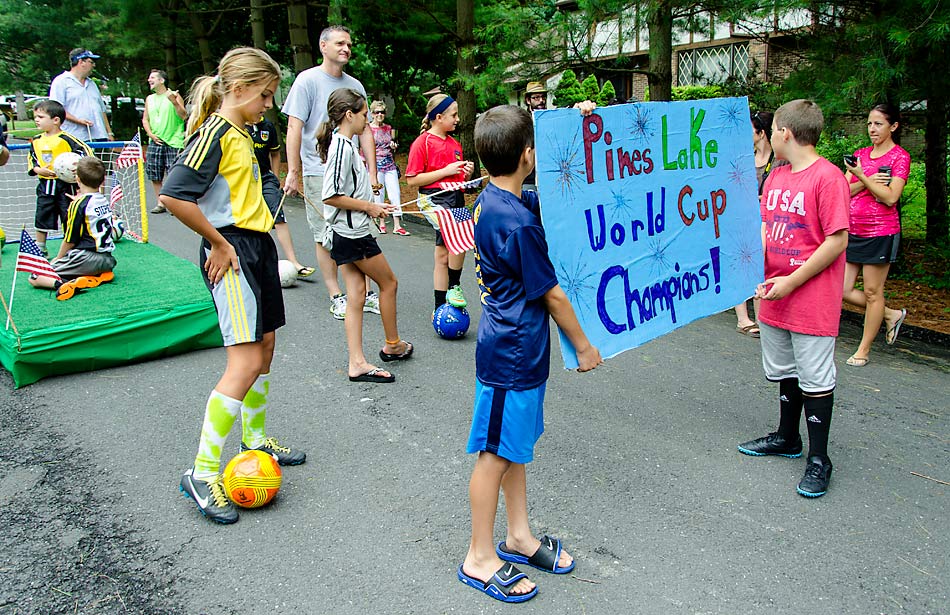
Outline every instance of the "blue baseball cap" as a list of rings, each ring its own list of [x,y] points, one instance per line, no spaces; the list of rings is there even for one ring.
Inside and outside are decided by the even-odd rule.
[[[98,59],[101,57],[88,50],[83,50],[78,53],[71,55],[70,59],[73,64],[84,59]]]

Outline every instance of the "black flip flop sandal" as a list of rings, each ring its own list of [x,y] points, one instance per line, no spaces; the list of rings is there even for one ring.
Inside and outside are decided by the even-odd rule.
[[[393,354],[387,353],[382,349],[379,354],[381,360],[385,362],[389,362],[403,360],[410,358],[412,356],[414,348],[410,342],[406,341],[407,348],[406,351],[400,354]]]

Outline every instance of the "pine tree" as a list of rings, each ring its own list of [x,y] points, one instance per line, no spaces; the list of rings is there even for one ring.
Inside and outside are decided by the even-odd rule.
[[[581,84],[581,88],[583,96],[583,100],[597,101],[600,94],[600,87],[595,76],[591,73]]]
[[[567,68],[564,72],[554,92],[554,105],[559,108],[570,107],[579,102],[585,99],[575,73],[571,70]]]
[[[611,81],[606,80],[596,100],[598,106],[606,106],[611,104],[616,99],[616,91]]]

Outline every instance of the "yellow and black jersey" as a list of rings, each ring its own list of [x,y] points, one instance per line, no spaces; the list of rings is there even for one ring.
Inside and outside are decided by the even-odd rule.
[[[209,221],[216,228],[231,226],[254,231],[269,232],[273,225],[273,218],[263,198],[260,168],[255,157],[253,143],[248,132],[216,113],[211,115],[188,140],[183,151],[166,177],[160,194],[177,199],[196,203]]]
[[[28,174],[36,175],[34,168],[39,167],[52,170],[54,160],[61,154],[68,152],[74,152],[82,156],[93,156],[92,150],[89,146],[69,133],[61,132],[55,135],[49,135],[43,134],[32,139],[28,157]],[[66,188],[66,184],[55,178],[46,178],[42,177],[39,179],[43,194],[58,194]]]
[[[107,253],[113,251],[115,247],[112,236],[112,211],[106,197],[98,192],[81,194],[70,203],[68,211],[66,224],[64,228],[64,242],[75,244],[75,249]]]

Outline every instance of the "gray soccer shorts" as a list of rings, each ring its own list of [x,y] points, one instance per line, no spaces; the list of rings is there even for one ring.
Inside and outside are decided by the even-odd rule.
[[[802,392],[814,394],[825,393],[834,389],[836,385],[836,368],[834,363],[835,337],[817,336],[793,332],[759,322],[763,366],[767,380],[777,382],[787,378],[797,378]]]

